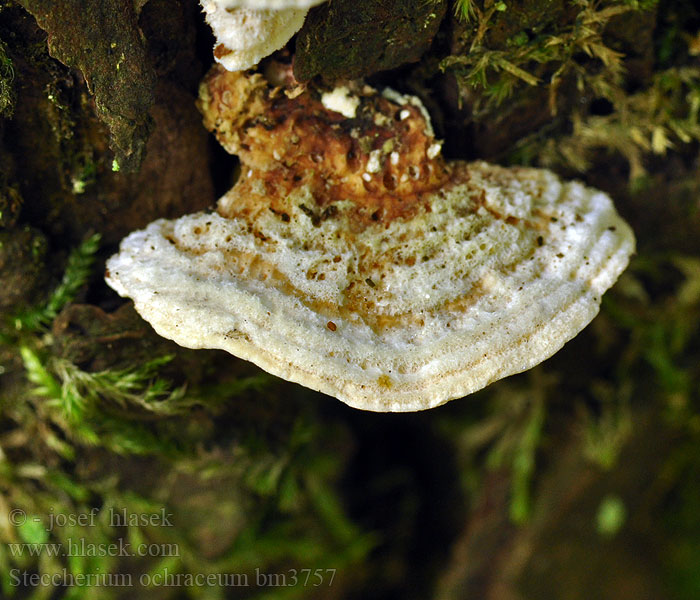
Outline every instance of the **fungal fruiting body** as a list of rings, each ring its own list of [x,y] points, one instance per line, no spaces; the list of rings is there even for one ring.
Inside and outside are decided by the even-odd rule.
[[[309,8],[324,0],[200,0],[206,20],[211,27],[216,39],[214,50],[215,60],[229,70],[235,71],[249,68],[255,65],[263,58],[283,47],[302,26]]]
[[[495,380],[530,368],[555,353],[597,315],[601,297],[623,271],[634,248],[634,236],[605,194],[576,182],[564,182],[547,170],[444,161],[423,108],[417,99],[361,86],[339,92],[353,101],[334,104],[313,88],[300,93],[271,86],[260,74],[229,73],[216,67],[202,85],[200,102],[206,123],[227,150],[240,156],[243,175],[220,201],[216,212],[189,215],[174,221],[160,220],[126,238],[108,265],[108,283],[120,294],[133,298],[137,310],[160,334],[190,348],[220,348],[253,362],[272,373],[336,397],[354,407],[377,411],[409,411],[427,409],[478,390]]]

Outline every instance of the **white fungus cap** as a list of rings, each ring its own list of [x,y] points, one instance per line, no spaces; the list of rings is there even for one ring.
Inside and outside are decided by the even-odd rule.
[[[507,168],[481,163],[451,165],[462,177],[448,189],[433,193],[426,208],[411,216],[354,230],[341,201],[334,216],[314,225],[307,212],[316,209],[313,197],[303,187],[290,192],[284,218],[270,210],[227,218],[218,214],[198,213],[174,221],[160,220],[128,236],[108,263],[107,281],[119,294],[132,298],[139,313],[163,336],[189,348],[219,348],[253,362],[273,374],[336,397],[354,407],[375,411],[413,411],[431,408],[480,389],[495,380],[530,368],[554,354],[596,316],[603,295],[625,268],[636,244],[630,227],[618,216],[608,195],[577,182],[564,182],[548,170]],[[221,200],[236,203],[235,189]]]
[[[137,311],[163,336],[189,348],[219,348],[253,362],[273,374],[336,397],[354,407],[376,411],[413,411],[431,408],[480,389],[495,380],[530,368],[558,351],[596,316],[604,293],[625,269],[636,242],[606,194],[577,182],[564,182],[550,171],[518,167],[506,168],[484,163],[445,162],[423,106],[417,99],[388,91],[381,95],[368,86],[342,87],[320,95],[312,88],[286,95],[257,73],[229,72],[216,65],[201,84],[199,106],[206,124],[227,150],[240,156],[242,173],[234,187],[218,201],[217,213],[200,213],[173,220],[159,220],[127,237],[107,265],[106,281],[121,295],[132,298]]]
[[[216,60],[230,71],[235,71],[247,69],[255,65],[263,58],[282,48],[301,27],[309,8],[323,0],[200,0],[207,22],[211,26],[216,38],[214,55]]]

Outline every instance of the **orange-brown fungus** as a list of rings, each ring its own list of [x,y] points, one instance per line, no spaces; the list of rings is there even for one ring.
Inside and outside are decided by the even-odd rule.
[[[357,106],[354,119],[324,107],[320,92],[311,88],[291,90],[273,86],[259,73],[230,72],[216,65],[205,79],[200,90],[199,106],[204,116],[205,127],[214,132],[227,151],[239,155],[242,165],[242,175],[236,185],[237,206],[218,209],[240,213],[259,210],[262,204],[283,215],[285,206],[284,200],[293,188],[308,187],[320,210],[312,217],[317,219],[333,217],[333,202],[349,200],[354,204],[358,220],[364,223],[388,222],[397,217],[406,216],[419,206],[424,195],[441,187],[448,178],[448,170],[420,107],[410,103],[396,104],[365,85],[355,95]]]

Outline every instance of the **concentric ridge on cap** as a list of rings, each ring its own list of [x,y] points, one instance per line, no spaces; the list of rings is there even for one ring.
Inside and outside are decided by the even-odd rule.
[[[472,392],[497,379],[527,369],[552,355],[596,315],[602,294],[625,267],[635,244],[630,228],[616,215],[608,196],[575,182],[563,183],[549,171],[503,168],[477,163],[453,167],[467,172],[464,183],[430,197],[430,209],[386,225],[377,224],[350,235],[344,210],[316,226],[299,206],[313,201],[303,189],[288,196],[288,221],[268,210],[259,212],[253,221],[202,213],[171,221],[160,220],[128,237],[108,265],[110,286],[133,298],[138,311],[163,335],[186,347],[223,349],[255,363],[274,374],[334,396],[354,407],[378,411],[409,411],[430,408]]]

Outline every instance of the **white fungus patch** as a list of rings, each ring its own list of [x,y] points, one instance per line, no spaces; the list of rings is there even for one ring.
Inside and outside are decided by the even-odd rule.
[[[301,27],[310,7],[324,0],[200,0],[207,22],[211,27],[216,39],[214,49],[215,60],[232,72],[247,69],[255,65],[263,58],[284,46]]]
[[[441,150],[442,143],[434,143],[429,146],[429,147],[426,153],[426,154],[429,159],[433,159],[437,157]]]
[[[369,159],[366,166],[367,173],[377,173],[381,170],[381,166],[382,150],[374,150],[370,152]]]
[[[355,117],[356,111],[360,104],[360,99],[351,93],[347,86],[339,86],[328,92],[323,93],[321,99],[322,104],[329,110],[337,112],[350,119]]]

